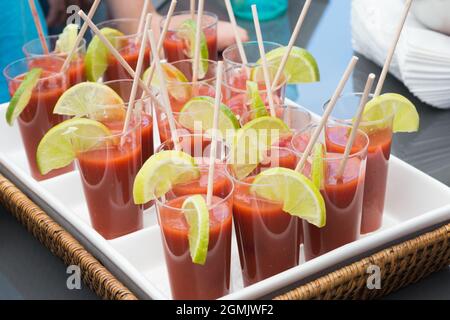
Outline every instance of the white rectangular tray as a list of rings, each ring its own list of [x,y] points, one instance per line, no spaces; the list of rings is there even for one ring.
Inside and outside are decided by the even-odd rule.
[[[171,298],[159,227],[156,222],[156,215],[152,208],[146,211],[143,230],[108,242],[91,228],[80,179],[77,171],[41,182],[36,182],[30,175],[18,127],[7,127],[4,117],[6,105],[0,105],[0,172],[6,176],[55,220],[65,228],[95,256],[121,281],[140,298],[165,299]],[[232,253],[232,291],[222,299],[255,299],[266,295],[321,271],[335,267],[342,262],[424,229],[450,220],[450,188],[393,156],[390,163],[386,204],[382,229],[361,239],[251,286],[243,288],[237,248],[234,237]]]

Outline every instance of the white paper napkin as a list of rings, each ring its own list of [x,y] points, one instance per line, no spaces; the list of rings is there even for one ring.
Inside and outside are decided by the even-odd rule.
[[[427,29],[417,21],[412,13],[410,13],[400,39],[389,71],[404,83],[413,94],[423,101],[437,108],[450,108],[450,37],[446,35]],[[353,0],[351,21],[352,29],[352,43],[354,49],[379,65],[383,65],[388,49],[392,42],[404,5],[402,0]]]

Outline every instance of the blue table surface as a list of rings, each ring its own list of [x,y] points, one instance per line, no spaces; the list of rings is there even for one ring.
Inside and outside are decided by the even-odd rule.
[[[67,278],[66,267],[61,260],[54,256],[18,223],[4,208],[0,207],[0,299],[97,299],[98,297],[83,284],[81,290],[68,290],[66,284]],[[317,59],[321,72],[321,83],[293,86],[288,89],[288,97],[320,114],[322,105],[332,93],[353,52],[351,45],[350,12],[351,0],[330,1],[324,0],[314,0],[296,45],[309,49]],[[393,153],[400,158],[446,184],[450,186],[450,138],[450,111],[437,110],[419,101],[395,78],[388,76],[383,91],[395,92],[405,95],[415,103],[421,116],[421,129],[419,133],[397,135],[394,140]],[[450,268],[446,268],[417,283],[402,289],[386,297],[386,299],[450,299]],[[274,20],[262,23],[263,36],[265,40],[286,44],[304,1],[289,1],[289,9],[285,15]],[[380,68],[362,56],[345,92],[362,91],[364,79],[369,72],[380,73]],[[217,13],[221,19],[227,20],[226,12],[222,1],[207,1],[205,9]],[[253,24],[248,21],[237,21],[249,31],[254,40]],[[179,10],[187,6],[188,1],[180,1],[178,5]],[[167,11],[167,3],[160,9],[163,13]]]

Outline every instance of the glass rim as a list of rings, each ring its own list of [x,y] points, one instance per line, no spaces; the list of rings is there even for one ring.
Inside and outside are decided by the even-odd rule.
[[[190,58],[191,59],[184,59],[171,62],[166,61],[165,63],[169,64],[175,67],[176,67],[176,64],[189,62],[193,63],[194,59]],[[166,79],[167,83],[191,85],[195,83],[192,81],[183,82],[183,81],[172,80]],[[206,82],[215,81],[216,79],[216,75],[214,74],[210,76],[212,77],[202,79],[198,79],[197,83],[198,82]],[[208,65],[214,65],[217,69],[218,62],[214,60],[200,58],[199,61],[206,61],[210,64]]]
[[[229,201],[231,197],[233,197],[235,189],[235,185],[233,180],[226,170],[222,170],[223,174],[224,179],[225,178],[229,181],[231,186],[230,190],[224,198],[220,198],[220,201],[208,206],[208,210],[213,210],[217,207]],[[163,197],[157,197],[153,195],[155,199],[154,200],[157,207],[160,206],[175,212],[183,213],[186,211],[181,208],[176,208],[168,205],[160,200]],[[207,165],[201,166],[203,165],[198,165],[198,169],[201,171],[210,171]],[[185,195],[179,196],[173,199],[183,197],[188,197],[196,194]],[[215,175],[219,171],[215,167]],[[232,209],[230,209],[230,215],[232,215]],[[199,194],[202,195],[207,195],[205,194]]]
[[[275,108],[289,109],[297,111],[307,115],[310,123],[312,122],[312,115],[310,111],[304,107],[300,105],[295,105],[284,102],[282,103],[274,103]],[[246,117],[246,116],[260,111],[258,110],[249,110],[245,112],[244,112],[240,118],[239,122],[242,128],[243,125],[242,122]],[[306,128],[310,126],[308,124],[308,126]]]
[[[32,57],[27,57],[16,60],[8,64],[3,70],[3,74],[5,78],[9,82],[19,82],[19,83],[23,81],[23,79],[18,80],[16,77],[24,74],[31,70],[31,69],[15,76],[13,77],[7,72],[16,65],[21,65],[19,64],[24,63],[27,61],[39,60],[44,58],[58,60],[62,63],[61,68],[66,60],[62,58],[55,55],[43,56],[45,55],[37,55]],[[59,77],[67,77],[65,69],[58,72],[50,71],[43,69],[51,74],[47,76],[39,78],[38,83],[41,83],[48,80]]]
[[[227,53],[234,50],[238,51],[238,45],[234,43],[223,50],[222,55],[224,62],[233,65],[244,65],[244,63],[242,62],[237,62],[227,58]],[[258,48],[258,52],[259,54],[259,46],[258,41],[254,40],[250,41],[247,41],[242,43],[242,45],[244,49],[244,52],[246,47],[254,46]],[[270,41],[263,40],[263,44],[265,48],[265,44],[269,44],[270,45],[279,48],[284,46],[279,43],[271,41]],[[248,66],[256,66],[261,65],[256,63],[257,62],[251,63],[250,62],[245,65]]]
[[[39,38],[35,38],[35,39],[29,41],[22,46],[22,50],[24,54],[28,54],[32,56],[45,56],[50,55],[61,56],[65,56],[68,54],[64,52],[61,52],[57,53],[55,52],[49,52],[49,54],[41,53],[35,53],[29,52],[32,50],[27,50],[28,47],[32,46],[37,45],[41,48],[42,48],[41,43]],[[86,49],[87,43],[86,39],[82,38],[78,46],[76,52],[81,51],[84,49]],[[44,36],[44,39],[47,40],[58,39],[60,35],[47,35],[49,36]]]
[[[232,92],[236,92],[240,94],[244,94],[247,93],[247,89],[243,89],[237,88],[229,84],[228,85],[227,79],[226,81],[227,76],[224,76],[222,80],[222,86],[232,91]],[[283,77],[279,79],[279,83],[276,88],[272,91],[272,93],[277,91],[281,89],[288,84],[289,77],[282,73]],[[229,66],[224,69],[224,75],[232,69],[242,68],[243,64],[239,64],[235,65]],[[258,92],[266,93],[269,91],[266,89],[262,90],[258,89]],[[258,66],[260,65],[255,65]]]
[[[360,157],[367,153],[370,141],[368,135],[362,130],[358,128],[358,135],[362,135],[364,137],[365,141],[364,145],[361,149],[356,152],[350,152],[348,158],[351,159],[356,157]],[[299,151],[295,148],[294,143],[294,139],[307,131],[313,130],[319,126],[316,124],[311,124],[306,128],[293,134],[290,145],[293,151],[294,150],[300,157],[304,155],[304,151]],[[326,161],[341,160],[344,158],[344,153],[340,154],[336,153],[332,156],[328,156],[328,151],[325,157],[322,159]],[[345,124],[339,124],[329,123],[321,130],[325,130],[324,135],[326,131],[326,128],[331,127],[344,127],[350,129],[353,127]],[[345,149],[346,145],[341,146]],[[307,157],[311,157],[311,153],[310,155]],[[309,144],[309,139],[308,142]]]
[[[139,23],[139,19],[131,17],[121,17],[123,18],[118,18],[105,20],[96,24],[97,28],[100,29],[104,27],[108,24],[116,22],[131,22],[131,21]],[[136,37],[140,36],[144,33],[142,32],[134,32],[129,34],[125,34],[122,36],[115,36],[112,38],[117,39],[127,39]],[[95,36],[96,34],[91,29],[91,33]],[[122,49],[117,49],[120,50]]]
[[[382,119],[378,120],[366,121],[361,121],[360,123],[360,127],[362,126],[364,127],[376,125],[384,123],[389,120],[393,120],[395,114],[396,113],[392,112]],[[347,125],[351,125],[353,121],[353,119],[344,119],[333,116],[333,111],[330,115],[330,120],[334,121],[337,123]],[[360,97],[365,93],[361,92],[352,92],[350,93],[345,93],[340,95],[338,99],[338,101],[341,99],[345,98],[356,97]],[[327,105],[331,100],[332,99],[328,99],[321,108],[325,110]],[[372,98],[373,100],[374,95],[375,94],[371,93],[369,95],[369,102]]]
[[[121,131],[117,133],[112,133],[109,135],[101,137],[91,137],[83,135],[77,134],[76,130],[73,133],[74,136],[89,140],[109,140],[113,138],[119,138],[127,135],[141,127],[142,119],[140,110],[134,109],[132,113],[132,116],[130,120],[133,119],[133,117],[138,120],[137,122],[136,120],[133,126],[129,125],[126,132]],[[124,107],[125,111],[128,109]],[[90,119],[87,117],[83,117],[88,119]],[[101,123],[101,121],[97,120],[97,121]],[[132,124],[131,120],[129,123]]]
[[[218,22],[218,17],[215,13],[208,11],[204,10],[203,12],[203,16],[208,16],[214,19],[213,20],[212,22],[207,24],[204,26],[202,26],[202,30],[213,28]],[[190,16],[191,13],[190,10],[182,10],[174,12],[171,18],[171,22],[169,24],[167,31],[174,32],[178,30],[175,27],[171,29],[170,25],[173,20],[172,19],[177,16],[188,15]],[[167,15],[164,15],[161,20],[160,23],[160,29],[162,29],[167,18]],[[194,15],[196,18],[198,10],[194,10]]]

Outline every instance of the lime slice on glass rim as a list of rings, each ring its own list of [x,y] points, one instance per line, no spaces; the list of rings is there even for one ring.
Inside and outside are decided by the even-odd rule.
[[[94,36],[89,45],[85,57],[85,68],[87,79],[90,81],[95,82],[102,77],[108,66],[108,54],[109,50],[103,43],[98,36]],[[111,44],[117,49],[121,47],[121,41],[120,37],[124,37],[123,33],[115,29],[109,28],[103,28],[99,31],[111,42]]]
[[[312,158],[311,169],[311,179],[315,187],[320,190],[322,187],[324,182],[325,170],[325,165],[324,161],[325,155],[325,148],[323,144],[319,142],[314,145]]]
[[[59,36],[57,42],[56,40],[55,48],[55,52],[58,53],[69,53],[75,45],[78,34],[78,28],[79,28],[77,24],[68,24],[63,30],[63,31]]]
[[[73,118],[62,122],[49,130],[44,136],[39,143],[36,154],[37,165],[40,173],[44,175],[52,170],[64,167],[68,165],[75,159],[77,150],[82,152],[91,150],[99,146],[99,139],[112,135],[110,131],[106,126],[99,122],[91,119],[81,118]],[[87,140],[81,137],[89,137]],[[97,140],[94,138],[100,138]]]
[[[197,264],[204,265],[207,257],[209,240],[209,211],[204,196],[200,195],[191,195],[183,203],[182,208],[184,211],[184,215],[189,226],[189,230],[188,235],[190,252],[193,263]]]
[[[191,19],[187,19],[179,26],[177,32],[177,36],[185,40],[187,46],[187,50],[186,54],[189,58],[193,59],[195,54],[195,38],[197,27],[196,22]],[[205,61],[209,58],[208,45],[207,47],[206,37],[202,29],[200,35],[200,59],[204,59],[199,62],[198,78],[200,79],[204,78],[208,70],[208,61]]]
[[[63,115],[79,117],[88,116],[91,118],[95,119],[97,114],[101,115],[106,111],[110,117],[113,115],[119,120],[125,118],[124,102],[122,99],[113,89],[106,85],[100,83],[90,82],[82,82],[66,90],[58,100],[54,108],[53,113]]]
[[[178,122],[184,127],[192,131],[196,131],[196,125],[201,128],[203,132],[213,129],[214,109],[215,99],[208,96],[198,96],[200,97],[195,97],[188,101],[181,110],[178,117]],[[226,105],[221,103],[219,110],[219,116],[218,129],[222,135],[222,140],[234,134],[236,129],[240,127],[238,120],[231,110]]]
[[[25,109],[29,102],[33,91],[39,80],[43,70],[40,68],[33,68],[25,74],[24,78],[20,85],[15,92],[9,103],[6,113],[6,120],[9,125],[12,126],[14,122],[24,109]]]
[[[279,118],[268,116],[263,116],[252,120],[239,129],[236,134],[232,144],[231,157],[231,165],[235,175],[239,179],[243,179],[255,169],[263,158],[267,150],[271,147],[273,143],[279,140],[283,136],[291,133],[289,127]]]
[[[176,184],[190,181],[199,178],[200,172],[195,162],[195,159],[188,154],[181,151],[167,150],[155,154],[146,161],[136,176],[133,187],[133,196],[135,204],[144,204],[161,196],[170,191],[171,187]]]
[[[167,81],[167,89],[170,96],[179,101],[186,101],[191,94],[191,85],[187,84],[188,80],[184,74],[180,70],[174,66],[168,63],[161,63],[161,66]],[[151,83],[152,87],[160,88],[160,81],[158,77],[154,72]],[[150,77],[150,67],[143,73],[143,81],[146,82],[148,81],[148,77]],[[182,83],[186,83],[185,85]]]
[[[307,178],[298,172],[290,169],[277,167],[266,170],[256,176],[249,190],[263,198],[273,201],[282,202],[284,211],[294,216],[304,219],[310,223],[320,228],[325,226],[326,222],[326,210],[324,200],[318,188]]]
[[[375,121],[382,120],[391,115],[394,114],[393,125],[393,132],[416,132],[419,128],[420,119],[416,108],[413,103],[403,96],[399,94],[391,93],[387,93],[374,98],[367,103],[364,110],[362,121]]]
[[[288,78],[288,84],[307,83],[320,81],[320,74],[317,62],[310,52],[305,49],[293,46],[284,69],[284,73]],[[270,71],[272,78],[274,77],[276,72],[287,49],[287,47],[282,47],[269,51],[266,55],[267,63],[271,66]],[[263,71],[261,65],[252,69],[251,75],[251,79],[258,82],[264,79]],[[262,64],[261,60],[257,60],[257,64]]]
[[[264,116],[268,116],[269,114],[266,109],[264,102],[260,95],[258,85],[256,82],[252,81],[247,81],[246,84],[247,93],[247,97],[249,102],[250,109],[254,112],[254,117],[256,118]]]

